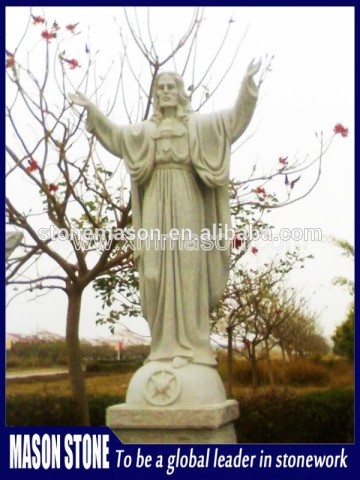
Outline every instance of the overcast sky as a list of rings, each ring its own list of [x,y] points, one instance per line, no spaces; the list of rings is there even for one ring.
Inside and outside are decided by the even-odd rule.
[[[199,44],[198,66],[200,70],[214,50],[227,26],[230,17],[236,21],[227,47],[230,51],[248,28],[245,39],[229,76],[207,107],[207,111],[231,106],[236,96],[247,65],[253,57],[265,59],[266,55],[274,55],[272,70],[262,87],[260,101],[247,134],[255,134],[233,155],[231,175],[243,179],[256,161],[260,170],[269,171],[281,156],[292,158],[316,157],[319,148],[315,133],[323,131],[325,137],[329,137],[335,124],[339,122],[349,128],[349,137],[336,139],[324,158],[321,180],[314,191],[302,201],[271,213],[267,220],[277,228],[320,228],[323,234],[343,238],[353,243],[354,223],[354,9],[339,7],[210,7],[205,10],[205,19]],[[300,243],[301,248],[315,256],[304,269],[291,276],[291,282],[306,297],[311,297],[311,307],[320,313],[319,320],[325,334],[331,336],[336,325],[344,319],[350,298],[346,292],[331,285],[332,277],[342,275],[352,278],[354,269],[351,261],[343,258],[338,250],[324,241]],[[123,18],[121,8],[99,7],[45,8],[46,18],[66,24],[80,22],[79,27],[83,32],[90,26],[89,34],[92,46],[100,49],[101,62],[106,66],[120,49],[118,30],[114,18],[121,24]],[[55,292],[50,295],[31,301],[23,295],[11,303],[7,312],[7,332],[35,332],[38,328],[65,334],[66,299],[62,293]],[[163,7],[151,7],[152,34],[161,55],[167,51],[173,34],[175,40],[185,30],[192,13],[193,8]],[[99,307],[94,298],[94,291],[88,287],[83,305],[80,335],[90,337],[97,337],[108,333],[108,328],[95,326],[95,314]],[[28,18],[28,8],[7,8],[6,46],[11,52]],[[277,252],[275,248],[262,245],[258,255],[250,260],[260,264]],[[138,11],[140,20],[145,26],[146,10],[141,7]],[[315,176],[317,172],[311,172],[301,180],[303,186]],[[144,331],[143,322],[129,324],[134,330]],[[113,119],[122,121],[122,112],[113,112]],[[216,73],[221,72],[225,64],[218,63]],[[38,7],[33,13],[43,15],[44,11]],[[111,91],[108,98],[102,98],[104,106],[111,96]],[[16,194],[9,188],[9,192],[16,201]],[[293,248],[294,243],[281,248]]]

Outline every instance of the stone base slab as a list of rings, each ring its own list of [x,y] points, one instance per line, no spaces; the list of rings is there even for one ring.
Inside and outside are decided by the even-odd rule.
[[[228,400],[222,403],[198,407],[146,407],[128,404],[121,404],[112,406],[107,409],[107,418],[106,423],[123,443],[168,443],[179,444],[183,443],[198,444],[223,444],[236,443],[236,437],[233,422],[239,415],[238,403],[234,400]]]

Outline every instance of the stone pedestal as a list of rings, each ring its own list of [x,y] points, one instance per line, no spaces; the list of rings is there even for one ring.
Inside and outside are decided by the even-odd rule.
[[[123,443],[172,443],[179,444],[183,443],[196,444],[219,444],[236,443],[236,439],[233,422],[238,416],[238,405],[236,401],[230,400],[221,404],[196,408],[169,407],[165,408],[143,408],[125,404],[109,407],[107,411],[107,424]]]
[[[169,443],[213,444],[237,443],[233,423],[239,414],[237,401],[227,400],[222,382],[216,369],[212,367],[190,363],[180,368],[173,368],[172,363],[164,361],[148,363],[137,371],[131,380],[128,390],[125,404],[111,406],[107,410],[107,424],[123,443]]]

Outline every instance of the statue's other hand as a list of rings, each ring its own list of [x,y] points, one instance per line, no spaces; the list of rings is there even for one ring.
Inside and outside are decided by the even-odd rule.
[[[247,77],[252,77],[257,73],[259,72],[261,65],[261,58],[258,62],[254,63],[255,59],[253,58],[251,62],[248,66],[246,74]]]
[[[68,98],[71,104],[74,104],[83,107],[87,108],[87,107],[91,106],[92,103],[91,102],[85,95],[79,92],[76,92],[76,94],[68,94]]]

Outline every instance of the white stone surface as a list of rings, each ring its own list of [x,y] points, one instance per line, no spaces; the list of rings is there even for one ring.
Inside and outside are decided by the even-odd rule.
[[[131,177],[132,211],[133,227],[137,233],[143,232],[148,240],[154,232],[161,234],[161,249],[156,241],[139,245],[135,242],[134,256],[138,270],[142,312],[149,324],[152,338],[149,360],[154,361],[174,360],[174,367],[188,362],[202,365],[217,366],[210,343],[209,311],[220,301],[228,279],[231,242],[220,241],[225,226],[232,227],[229,204],[229,178],[231,146],[244,132],[250,122],[257,102],[258,88],[253,77],[259,72],[260,63],[250,63],[233,107],[204,115],[193,112],[183,78],[177,72],[159,72],[154,80],[152,91],[153,101],[153,116],[139,123],[128,125],[117,125],[101,112],[84,94],[69,95],[70,102],[87,109],[87,130],[95,135],[105,149],[123,160]],[[214,237],[212,244],[194,245],[193,238],[201,241],[204,229]],[[185,229],[191,233],[191,240],[178,238]]]
[[[229,400],[222,403],[203,407],[183,408],[174,406],[168,407],[147,407],[124,404],[111,406],[107,410],[107,424],[123,443],[189,443],[198,444],[205,443],[209,444],[216,443],[222,444],[231,443],[236,443],[236,437],[233,422],[239,415],[238,403],[234,400]]]
[[[155,407],[147,408],[125,404],[121,404],[112,406],[107,409],[107,425],[113,428],[143,428],[147,429],[154,428],[166,428],[179,429],[183,428],[198,429],[214,429],[231,422],[237,418],[239,414],[238,402],[234,400],[228,400],[223,403],[195,408],[165,407],[167,408]]]
[[[217,304],[223,293],[228,279],[231,242],[216,244],[224,232],[218,226],[231,226],[229,202],[229,177],[231,146],[245,131],[253,115],[258,95],[258,87],[253,78],[259,71],[260,63],[250,63],[233,107],[206,115],[193,113],[182,77],[174,72],[161,72],[155,77],[152,91],[154,111],[151,118],[134,125],[118,126],[102,113],[86,96],[80,93],[68,96],[71,102],[87,109],[87,128],[109,152],[124,160],[131,178],[133,226],[136,232],[145,231],[147,238],[152,238],[152,233],[157,232],[167,239],[162,248],[156,248],[156,242],[136,247],[134,254],[138,269],[142,312],[149,324],[152,338],[149,362],[135,373],[128,388],[126,404],[109,408],[107,423],[121,439],[125,434],[128,442],[215,443],[231,443],[235,441],[234,427],[231,423],[237,416],[237,406],[227,403],[223,384],[215,367],[216,361],[210,343],[209,311]],[[211,248],[194,248],[192,237],[201,239],[204,229],[215,238]],[[191,240],[178,238],[169,242],[169,232],[181,233],[184,229],[191,232]]]
[[[215,405],[225,402],[226,396],[223,384],[219,375],[215,368],[205,365],[189,363],[180,368],[173,368],[171,361],[154,361],[146,364],[137,371],[132,378],[127,391],[126,404],[151,407],[166,406],[189,407]]]
[[[167,361],[148,362],[135,373],[128,388],[126,403],[112,406],[107,409],[107,418],[106,423],[123,443],[178,443],[209,444],[236,443],[236,437],[233,423],[239,416],[238,403],[234,400],[227,400],[222,382],[216,369],[209,366],[189,363],[179,368],[173,368],[173,362]]]
[[[237,443],[236,435],[232,424],[228,424],[215,430],[203,429],[147,429],[112,429],[113,431],[123,444],[233,444]]]

